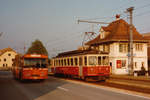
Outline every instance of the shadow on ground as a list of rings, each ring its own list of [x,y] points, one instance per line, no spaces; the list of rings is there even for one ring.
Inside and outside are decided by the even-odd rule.
[[[49,78],[47,80],[43,81],[27,81],[21,82],[17,80],[14,80],[11,72],[9,71],[0,71],[0,100],[33,100],[39,97],[47,94],[55,90],[59,87],[65,84],[66,84],[68,83],[62,80],[59,80],[51,76],[49,76]]]

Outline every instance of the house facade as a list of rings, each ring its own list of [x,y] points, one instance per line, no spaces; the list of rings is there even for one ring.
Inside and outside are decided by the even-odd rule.
[[[8,69],[12,67],[13,63],[13,61],[15,57],[17,54],[13,49],[9,48],[5,48],[5,49],[0,50],[0,69],[4,69],[7,68],[5,69],[9,68]]]
[[[111,73],[114,74],[129,74],[129,68],[128,63],[129,63],[128,59],[129,55],[128,50],[129,52],[129,25],[125,20],[121,19],[116,19],[118,20],[114,21],[107,26],[103,27],[101,27],[100,32],[100,34],[94,39],[86,43],[85,45],[87,45],[94,49],[104,52],[107,52],[109,55],[109,61],[111,68]],[[138,33],[136,29],[133,25],[133,56],[134,54],[133,61],[133,72],[141,70],[141,67],[144,67],[146,71],[147,69],[148,71],[148,58],[147,54],[148,40],[142,36],[139,32]]]
[[[150,32],[148,33],[144,33],[141,35],[145,36],[143,37],[149,40],[148,45],[148,66],[149,76],[150,74]]]

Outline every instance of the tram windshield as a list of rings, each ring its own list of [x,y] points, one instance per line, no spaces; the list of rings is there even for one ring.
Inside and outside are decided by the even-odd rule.
[[[24,61],[24,67],[31,67],[42,68],[46,68],[47,62],[46,64],[46,59],[41,58],[43,59],[39,58],[25,58]]]

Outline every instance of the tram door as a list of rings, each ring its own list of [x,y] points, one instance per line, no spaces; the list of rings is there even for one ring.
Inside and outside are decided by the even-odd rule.
[[[81,56],[79,58],[79,76],[82,76],[83,74],[82,69],[83,65],[82,67],[83,61],[83,60]]]

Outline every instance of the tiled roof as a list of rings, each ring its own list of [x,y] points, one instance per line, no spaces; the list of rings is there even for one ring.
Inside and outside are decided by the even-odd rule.
[[[146,35],[146,37],[149,36],[150,36],[150,32],[146,33],[141,34],[145,37]]]
[[[107,26],[106,27],[102,26],[104,27],[100,27],[106,32],[107,32],[107,35],[102,39],[100,38],[101,34],[99,34],[96,38],[92,40],[87,42],[86,45],[92,45],[101,43],[105,42],[120,41],[128,41],[129,39],[129,25],[125,20],[121,19],[114,21]],[[146,39],[138,32],[134,26],[133,27],[133,41],[140,41],[147,42],[147,39]]]
[[[1,49],[0,52],[0,56],[4,54],[4,53],[8,51],[12,51],[15,52],[13,49],[9,48],[3,48],[5,49]]]

